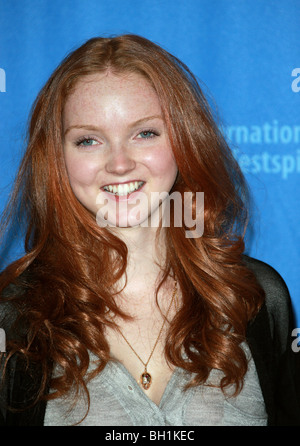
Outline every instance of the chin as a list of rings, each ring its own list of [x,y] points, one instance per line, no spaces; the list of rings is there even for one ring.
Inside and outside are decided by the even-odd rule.
[[[133,212],[128,215],[124,215],[116,216],[113,218],[107,218],[107,214],[103,214],[99,209],[96,216],[97,224],[101,227],[106,227],[127,228],[131,228],[146,227],[150,226],[149,217],[148,212],[144,212],[140,213],[140,210],[137,214]]]

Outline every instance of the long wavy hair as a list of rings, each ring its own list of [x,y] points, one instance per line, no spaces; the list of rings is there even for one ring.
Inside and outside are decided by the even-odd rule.
[[[243,262],[245,228],[247,223],[247,187],[241,171],[216,123],[210,107],[195,77],[183,63],[156,44],[137,35],[124,35],[111,38],[92,38],[67,56],[55,71],[37,97],[31,113],[27,149],[19,170],[14,191],[4,217],[6,224],[17,207],[22,214],[26,229],[25,244],[25,255],[8,266],[0,276],[0,292],[10,284],[19,284],[18,293],[13,302],[17,310],[16,329],[22,330],[22,336],[11,338],[8,343],[8,359],[18,351],[29,363],[40,363],[43,378],[36,399],[62,397],[72,389],[88,391],[86,386],[90,351],[99,359],[93,376],[104,368],[110,357],[109,346],[104,334],[104,326],[113,323],[108,316],[112,313],[126,318],[115,303],[114,284],[126,273],[127,246],[106,228],[99,227],[95,219],[76,198],[70,186],[64,160],[62,117],[65,102],[79,80],[85,76],[110,70],[117,74],[136,73],[147,79],[158,95],[179,174],[172,190],[179,192],[205,192],[204,235],[198,238],[186,238],[184,225],[165,228],[167,255],[160,287],[170,273],[175,274],[182,293],[182,306],[170,323],[165,348],[166,359],[175,366],[181,367],[195,374],[190,386],[206,382],[212,368],[223,371],[220,388],[235,385],[236,393],[240,391],[247,368],[247,359],[241,345],[245,338],[247,324],[257,313],[263,301],[263,294],[253,275]],[[59,366],[60,376],[52,376],[53,364]],[[51,387],[51,394],[46,392],[47,385]]]

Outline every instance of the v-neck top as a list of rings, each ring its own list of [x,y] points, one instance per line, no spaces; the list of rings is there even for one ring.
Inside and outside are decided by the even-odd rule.
[[[299,384],[300,368],[300,355],[292,349],[294,321],[290,296],[285,283],[280,275],[267,264],[244,255],[242,260],[254,273],[266,294],[265,302],[254,319],[247,324],[247,338],[256,367],[250,362],[243,390],[237,398],[225,399],[218,390],[201,386],[181,393],[180,399],[175,400],[180,382],[186,375],[182,370],[175,370],[157,410],[133,379],[120,364],[108,364],[105,371],[88,384],[91,395],[91,409],[83,424],[95,425],[146,424],[168,424],[222,425],[233,424],[256,425],[266,424],[265,407],[268,415],[268,426],[300,426],[300,388]],[[28,365],[21,355],[16,354],[11,357],[7,365],[7,373],[0,388],[0,426],[15,426],[70,425],[80,420],[85,411],[80,399],[74,410],[67,414],[68,404],[62,400],[49,401],[41,400],[37,404],[31,405],[40,387],[42,375],[40,364],[31,361]],[[24,296],[24,285],[10,284],[3,293],[4,300],[0,304],[0,326],[5,330],[8,341],[26,333],[26,327],[22,324],[15,325],[16,313],[14,304],[16,296]],[[27,408],[23,410],[10,411],[9,407],[15,407],[17,401],[17,407]],[[174,391],[173,410],[170,408]],[[24,284],[29,280],[24,273]],[[159,423],[154,420],[159,413]],[[264,396],[264,405],[260,394]],[[0,360],[0,371],[3,364]],[[45,421],[45,410],[48,416]]]
[[[90,394],[90,408],[87,416],[81,421],[86,412],[86,401],[79,398],[77,404],[72,407],[70,401],[66,399],[60,399],[50,400],[47,404],[44,422],[44,426],[60,426],[73,425],[77,423],[84,426],[202,426],[232,426],[236,425],[253,426],[267,425],[267,414],[255,366],[248,347],[244,346],[249,359],[248,368],[241,392],[235,397],[230,396],[230,387],[225,396],[220,388],[204,385],[183,389],[193,375],[180,368],[175,369],[166,387],[159,405],[155,404],[144,392],[122,363],[115,361],[108,362],[104,370],[88,383],[88,387]],[[209,376],[208,383],[218,383],[223,375],[219,370],[212,370]]]

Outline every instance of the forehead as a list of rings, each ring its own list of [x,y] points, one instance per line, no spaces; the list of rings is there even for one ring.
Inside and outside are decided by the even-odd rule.
[[[142,114],[157,114],[161,112],[160,102],[154,89],[148,80],[141,75],[135,73],[113,74],[108,72],[86,76],[77,82],[72,92],[67,99],[64,110],[64,121],[70,122],[79,118],[89,119],[95,121],[96,117],[100,114],[104,117],[128,117],[128,119],[140,118]]]

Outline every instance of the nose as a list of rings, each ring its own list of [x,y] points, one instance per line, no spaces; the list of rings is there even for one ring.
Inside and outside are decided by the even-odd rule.
[[[106,165],[106,171],[112,174],[123,175],[129,172],[135,168],[136,164],[134,160],[125,148],[119,147],[121,148],[112,148],[108,159]]]

